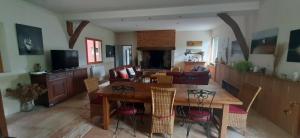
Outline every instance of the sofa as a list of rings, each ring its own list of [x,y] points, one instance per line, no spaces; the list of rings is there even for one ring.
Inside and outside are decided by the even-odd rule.
[[[173,72],[169,71],[165,73],[168,74],[166,75],[173,76],[173,83],[176,84],[184,84],[203,85],[208,85],[210,77],[210,73],[209,72],[206,68],[201,68],[197,67],[195,68],[189,72]],[[143,73],[140,67],[138,66],[126,65],[128,66],[122,66],[114,68],[109,70],[109,79],[110,83],[116,82],[119,81],[135,81],[138,77],[143,75]],[[131,75],[129,70],[127,69],[131,68],[135,73],[135,75]],[[121,74],[121,72],[125,73],[125,76]]]
[[[142,72],[140,67],[139,66],[125,65],[127,66],[122,66],[114,68],[109,70],[109,79],[110,83],[112,83],[118,81],[134,81],[137,77],[142,75]]]
[[[193,71],[189,72],[167,72],[167,75],[172,76],[173,76],[173,83],[176,84],[186,84],[203,85],[208,85],[209,81],[209,71],[198,72],[196,71]]]

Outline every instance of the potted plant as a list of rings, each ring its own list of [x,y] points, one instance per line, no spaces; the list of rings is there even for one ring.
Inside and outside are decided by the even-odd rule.
[[[233,68],[240,72],[246,72],[250,71],[250,70],[253,66],[253,64],[251,62],[247,61],[242,61],[235,63],[233,66]]]
[[[35,101],[38,97],[46,92],[46,89],[41,88],[38,84],[23,85],[19,83],[18,82],[16,89],[14,89],[8,88],[6,91],[6,96],[9,96],[14,97],[20,100],[21,106],[21,111],[26,112],[27,112],[31,111],[34,107],[34,99]]]

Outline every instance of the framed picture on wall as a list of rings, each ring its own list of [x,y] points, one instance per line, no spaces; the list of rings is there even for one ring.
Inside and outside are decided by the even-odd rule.
[[[187,47],[201,47],[203,42],[201,41],[187,41]]]
[[[43,44],[42,29],[41,28],[25,25],[20,24],[16,24],[16,29],[18,45],[19,53],[21,55],[42,55],[44,52],[43,48]]]
[[[251,54],[273,54],[275,52],[277,41],[278,33],[279,29],[278,28],[274,28],[272,29],[266,30],[254,33],[253,36],[253,38],[251,44]]]
[[[106,45],[106,57],[114,57],[115,55],[115,46],[111,45]]]
[[[300,38],[299,40],[300,36],[300,29],[298,30],[291,31],[290,38],[288,53],[287,57],[287,61],[290,62],[300,62]]]

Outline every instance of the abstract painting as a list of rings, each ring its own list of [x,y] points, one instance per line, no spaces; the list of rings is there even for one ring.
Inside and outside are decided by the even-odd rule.
[[[42,29],[40,28],[24,25],[20,24],[16,24],[16,29],[17,37],[19,52],[20,55],[42,55],[44,52],[43,48],[43,44]]]
[[[300,29],[298,30],[291,31],[290,35],[290,39],[288,52],[287,59],[288,62],[300,62]]]
[[[273,54],[275,51],[277,42],[278,34],[279,29],[277,28],[273,28],[275,29],[271,29],[259,32],[253,34],[253,39],[251,45],[251,54]]]
[[[115,46],[111,45],[106,45],[106,57],[114,57],[115,55]]]

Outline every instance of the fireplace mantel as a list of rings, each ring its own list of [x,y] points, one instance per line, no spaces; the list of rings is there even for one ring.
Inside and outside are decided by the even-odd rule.
[[[140,50],[175,50],[175,30],[155,30],[153,31],[138,31],[137,34],[137,49]]]

